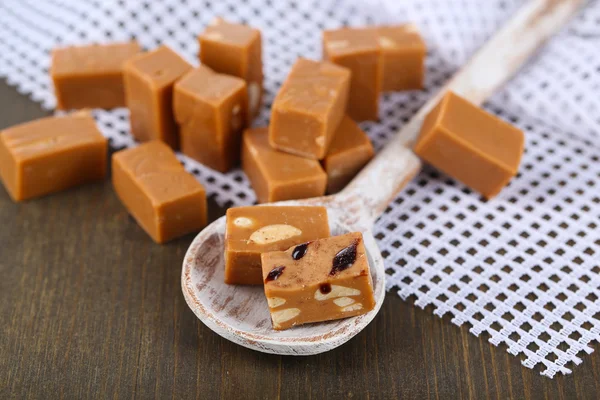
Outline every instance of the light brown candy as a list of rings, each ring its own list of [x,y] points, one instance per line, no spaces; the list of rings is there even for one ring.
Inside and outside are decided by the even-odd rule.
[[[263,253],[261,257],[265,292],[274,329],[281,330],[307,323],[332,320],[364,314],[373,309],[375,305],[371,275],[361,233],[349,233],[344,235],[317,240],[282,251]]]
[[[426,117],[414,149],[416,154],[435,167],[480,193],[488,199],[498,194],[513,176],[517,173],[524,147],[524,136],[521,130],[488,113],[452,92],[448,92],[431,112]]]
[[[263,87],[262,52],[261,34],[259,30],[242,24],[229,23],[218,17],[206,29],[198,38],[200,47],[199,59],[201,63],[220,73],[236,76],[246,81],[248,88],[250,117],[258,114],[262,101]]]
[[[134,42],[100,45],[74,46],[56,49],[52,51],[52,63],[50,71],[54,86],[58,109],[104,108],[106,109],[125,106],[125,100],[123,78],[123,68],[125,61],[141,51],[139,45]]]
[[[257,128],[245,131],[243,136],[242,155],[242,167],[249,179],[260,203],[315,197],[323,195],[325,191],[327,177],[318,161],[297,156],[275,150],[268,143],[268,128]]]
[[[0,132],[0,176],[12,200],[20,201],[56,192],[85,183],[104,179],[106,174],[107,156],[107,141],[98,130],[94,120],[89,113],[80,112],[68,116],[44,118],[12,127]]]
[[[352,179],[374,156],[374,150],[370,140],[366,133],[360,129],[357,123],[350,118],[345,116],[337,130],[326,157],[322,162],[324,168],[327,175],[327,193],[334,193],[344,188]]]
[[[427,50],[424,42],[414,24],[405,24],[397,26],[386,26],[377,28],[378,39],[381,48],[383,68],[382,81],[382,91],[396,91],[420,89],[423,88],[424,74],[424,62]]]
[[[299,58],[296,62],[273,102],[269,135],[270,144],[277,149],[312,159],[321,159],[325,157],[334,133],[343,117],[347,102],[350,79],[350,72],[346,69],[327,62],[320,62]]]
[[[283,250],[306,241],[329,237],[330,233],[326,208],[301,206],[296,207],[284,206],[252,206],[227,209],[226,220],[225,249],[225,282],[231,284],[247,284],[262,285],[261,254],[268,251]]]
[[[123,204],[138,223],[151,237],[156,243],[163,243],[188,233],[198,231],[206,225],[207,213],[205,189],[192,175],[185,171],[172,150],[164,142],[152,141],[141,145],[115,153],[112,158],[112,180],[115,191]]]
[[[216,73],[207,67],[202,66],[189,72],[175,84],[173,101],[175,117],[180,127],[180,137],[181,151],[192,158],[216,170],[223,172],[227,171],[239,162],[240,156],[241,136],[248,117],[248,101],[245,81],[237,77]]]
[[[352,73],[351,83],[347,111],[348,115],[357,122],[368,120],[377,120],[379,116],[379,100],[381,89],[382,63],[378,38],[375,30],[368,28],[343,28],[335,30],[323,31],[323,52],[324,58],[338,65],[348,68]]]
[[[124,71],[125,83],[126,102],[130,112],[131,132],[136,139],[142,142],[157,139],[166,143],[174,149],[178,148],[178,132],[173,113],[172,99],[174,83],[192,68],[183,58],[166,46],[161,46],[155,50],[138,55],[126,62]]]

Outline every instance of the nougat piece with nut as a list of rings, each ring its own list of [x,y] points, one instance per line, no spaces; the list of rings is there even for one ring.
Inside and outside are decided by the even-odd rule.
[[[282,250],[307,241],[330,237],[330,231],[326,207],[298,206],[249,206],[228,209],[226,215],[225,252],[225,282],[229,284],[262,284],[261,254],[265,252]]]
[[[268,302],[274,329],[281,330],[307,323],[332,320],[364,314],[375,308],[372,279],[361,232],[356,232],[300,244],[285,251],[263,253],[262,258],[262,268],[265,294]]]
[[[220,73],[236,76],[246,81],[248,88],[250,117],[253,117],[259,113],[262,101],[263,89],[262,46],[261,34],[259,30],[246,25],[227,22],[221,18],[215,18],[198,38],[200,47],[199,57],[202,64],[207,66]]]
[[[311,159],[324,159],[335,132],[343,117],[348,100],[350,84],[350,70],[327,62],[320,62],[299,58],[296,62],[273,102],[269,135],[269,143],[276,149]]]

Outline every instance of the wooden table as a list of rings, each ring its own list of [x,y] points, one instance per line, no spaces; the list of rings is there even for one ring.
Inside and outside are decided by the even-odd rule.
[[[584,362],[569,376],[559,376],[552,380],[539,375],[540,370],[522,368],[519,357],[508,355],[505,347],[495,348],[484,334],[479,339],[468,332],[468,326],[458,328],[447,319],[434,316],[431,309],[421,310],[390,292],[375,322],[350,342],[330,352],[312,357],[283,357],[254,352],[224,340],[200,323],[188,308],[180,290],[181,261],[193,234],[163,246],[154,244],[127,213],[114,194],[109,180],[20,204],[13,203],[4,190],[0,188],[0,398],[137,398],[274,399],[396,398],[439,399],[464,398],[600,398],[600,355],[583,356]],[[46,115],[37,105],[0,82],[0,129]],[[211,205],[213,219],[224,213],[215,204]]]

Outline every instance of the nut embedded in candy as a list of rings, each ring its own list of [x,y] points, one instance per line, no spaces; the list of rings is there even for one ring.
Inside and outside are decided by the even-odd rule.
[[[251,227],[253,224],[253,220],[249,218],[243,217],[239,217],[235,219],[233,223],[235,226],[242,227]]]
[[[338,285],[331,285],[327,284],[324,287],[320,287],[319,290],[315,291],[314,296],[315,299],[321,301],[328,300],[333,298],[349,296],[357,296],[361,294],[361,291],[358,289],[346,287]]]
[[[266,299],[270,308],[276,308],[286,303],[286,300],[282,298],[278,297],[271,297]]]
[[[303,232],[294,226],[282,224],[276,224],[263,227],[254,232],[250,236],[249,241],[262,245],[280,241],[288,239],[299,235]]]
[[[286,322],[291,320],[300,315],[301,311],[299,308],[291,308],[272,312],[271,316],[274,326],[276,329]]]

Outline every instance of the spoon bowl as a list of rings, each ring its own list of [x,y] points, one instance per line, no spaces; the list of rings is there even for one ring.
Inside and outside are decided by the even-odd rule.
[[[182,287],[185,298],[191,309],[203,323],[218,334],[242,346],[268,353],[295,355],[308,355],[315,354],[335,348],[350,339],[368,325],[380,309],[385,296],[385,276],[383,259],[372,235],[368,232],[363,232],[363,236],[372,278],[376,304],[374,309],[367,313],[356,317],[299,326],[292,329],[280,331],[272,329],[269,311],[262,286],[248,285],[229,285],[224,283],[224,254],[225,216],[212,223],[195,238],[187,252],[183,263]],[[339,209],[328,208],[331,233],[335,235],[351,232],[350,227],[342,225],[343,218],[338,217]],[[300,203],[288,202],[284,205],[296,205]]]

